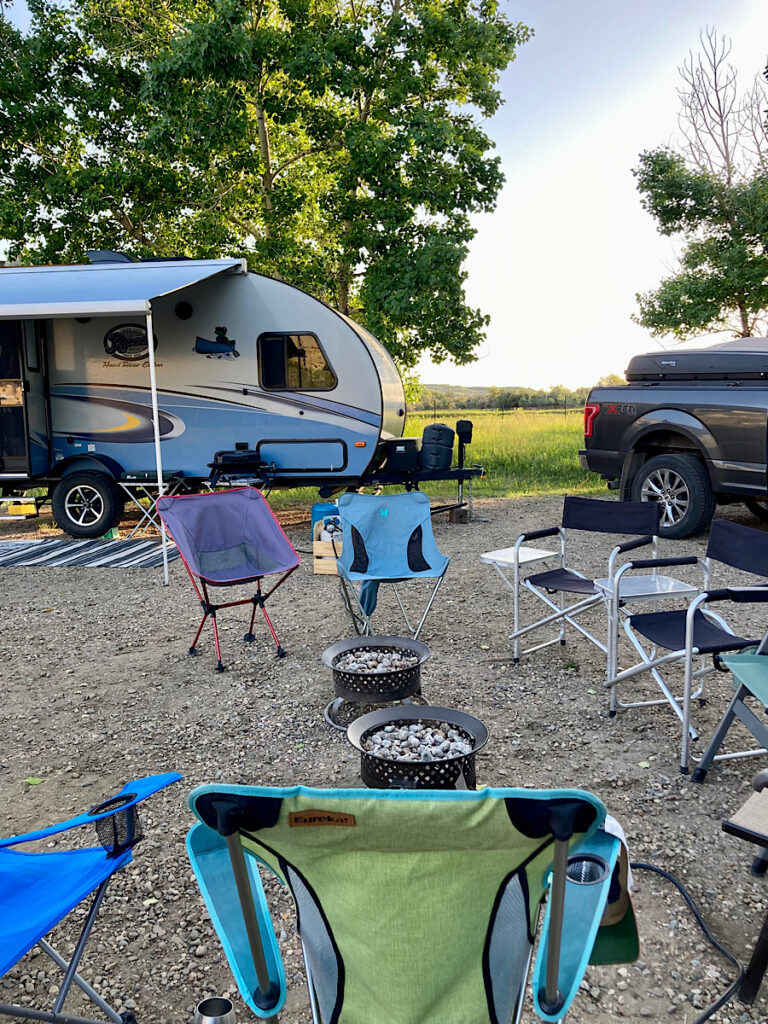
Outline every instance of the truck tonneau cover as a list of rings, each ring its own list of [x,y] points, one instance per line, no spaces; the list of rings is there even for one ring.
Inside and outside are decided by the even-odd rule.
[[[768,379],[768,338],[748,338],[731,340],[704,348],[692,349],[678,348],[667,351],[658,351],[636,356],[631,359],[626,372],[626,381],[699,380],[755,380]]]

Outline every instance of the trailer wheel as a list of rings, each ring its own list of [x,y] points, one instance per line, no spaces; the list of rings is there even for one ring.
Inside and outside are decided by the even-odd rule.
[[[632,499],[638,501],[659,501],[662,505],[660,535],[672,538],[681,538],[695,535],[703,531],[712,519],[716,505],[715,497],[705,467],[696,457],[687,455],[665,454],[653,458],[644,463],[634,478],[632,486]]]
[[[58,526],[71,536],[82,538],[102,537],[118,520],[120,511],[118,491],[112,479],[108,475],[96,472],[76,472],[62,478],[54,489],[51,503],[53,516]]]
[[[768,522],[768,500],[763,500],[751,498],[746,498],[744,502],[749,511],[759,519],[764,522]]]

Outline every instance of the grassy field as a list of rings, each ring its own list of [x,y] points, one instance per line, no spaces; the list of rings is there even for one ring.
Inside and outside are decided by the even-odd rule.
[[[466,463],[483,465],[487,477],[474,483],[474,497],[514,497],[555,493],[604,494],[606,484],[597,475],[584,472],[578,462],[578,449],[583,446],[583,415],[580,409],[572,412],[475,410],[469,411],[437,410],[437,417],[432,411],[409,413],[405,431],[406,436],[420,436],[427,423],[442,422],[454,427],[458,418],[471,419],[474,424],[473,442],[467,450]],[[316,500],[316,492],[305,489],[291,492],[273,492],[269,500],[277,509]],[[431,496],[448,497],[455,495],[455,483],[439,482],[424,488]]]

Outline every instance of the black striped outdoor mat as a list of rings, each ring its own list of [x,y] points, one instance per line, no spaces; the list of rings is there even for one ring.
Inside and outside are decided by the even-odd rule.
[[[163,562],[161,541],[157,539],[138,540],[79,540],[48,539],[27,541],[0,541],[0,567],[21,566],[84,566],[121,568],[126,567],[159,567]],[[175,546],[169,542],[168,549],[168,561],[179,557]]]

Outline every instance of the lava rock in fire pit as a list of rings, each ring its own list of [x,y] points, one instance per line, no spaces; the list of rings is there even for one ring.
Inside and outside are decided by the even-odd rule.
[[[431,724],[420,721],[407,725],[389,725],[366,736],[362,744],[363,750],[387,760],[412,762],[416,761],[427,762],[471,754],[474,746],[472,737],[463,730],[454,728],[447,723]]]
[[[366,647],[349,651],[334,662],[333,668],[340,672],[378,674],[402,671],[412,668],[419,663],[419,656],[407,650],[400,650],[391,648],[383,649]]]

